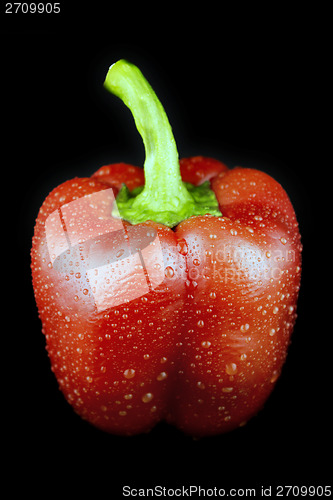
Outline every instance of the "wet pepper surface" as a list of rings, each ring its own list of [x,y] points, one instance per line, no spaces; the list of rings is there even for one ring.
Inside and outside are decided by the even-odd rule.
[[[296,318],[296,309],[301,273],[301,242],[295,213],[286,192],[272,177],[258,170],[243,168],[230,169],[218,160],[198,156],[177,161],[178,170],[170,184],[182,183],[168,195],[147,180],[155,174],[149,164],[149,150],[144,169],[123,163],[104,166],[89,178],[76,178],[60,185],[50,193],[41,207],[36,223],[31,255],[34,291],[52,368],[63,393],[76,412],[98,428],[116,434],[131,435],[150,430],[159,421],[166,420],[191,435],[202,436],[222,433],[243,425],[261,409],[281,373]],[[135,106],[131,104],[138,129],[148,145]],[[186,186],[183,205],[179,192]],[[172,164],[173,158],[169,151],[166,165]],[[119,70],[130,72],[128,65]]]

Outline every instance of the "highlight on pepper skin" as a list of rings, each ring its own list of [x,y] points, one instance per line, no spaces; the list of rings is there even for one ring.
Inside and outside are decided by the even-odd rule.
[[[75,271],[76,283],[82,287],[81,277],[87,281],[85,290],[89,290],[93,297],[98,312],[129,302],[148,293],[162,283],[164,279],[163,257],[156,231],[139,226],[125,225],[122,220],[111,217],[111,212],[116,202],[112,188],[108,188],[91,194],[70,202],[57,209],[48,216],[45,223],[46,241],[51,263],[54,269],[68,276],[73,274],[73,260],[76,264]],[[95,275],[99,275],[99,280],[95,280],[95,287],[90,287]],[[154,250],[154,259],[151,261],[151,246]]]
[[[72,271],[70,262],[76,261],[75,277],[78,279],[86,275],[89,279],[87,286],[94,298],[96,307],[99,312],[133,300],[144,295],[154,289],[164,281],[165,275],[163,255],[156,230],[140,226],[125,225],[122,220],[111,217],[112,209],[116,203],[113,190],[109,188],[83,197],[64,205],[50,214],[45,223],[46,242],[51,264],[56,271],[70,275]],[[263,279],[279,279],[283,273],[277,263],[282,260],[295,260],[295,251],[276,249],[273,256],[270,251],[264,254],[261,248],[252,248],[244,242],[239,247],[230,249],[230,245],[224,245],[205,253],[201,267],[198,262],[188,271],[183,267],[174,269],[171,278],[175,280],[188,280],[195,281],[206,278],[208,272],[218,280],[230,284],[239,281],[244,270],[244,262],[251,253],[255,265],[248,267],[246,279],[256,283],[259,275]],[[86,240],[77,237],[78,231],[82,236],[84,231],[81,226],[86,224],[89,219],[89,230]],[[90,284],[97,273],[101,277],[92,289]],[[265,265],[265,258],[271,258],[277,265],[269,266]],[[151,244],[154,248],[154,259],[150,260],[151,252]],[[228,267],[222,264],[231,260],[234,264]],[[135,278],[131,274],[133,266],[137,271]],[[131,286],[133,279],[135,279],[135,287]],[[117,272],[121,263],[121,273]],[[100,223],[103,212],[103,224]],[[118,276],[116,280],[112,279],[114,275]]]
[[[148,431],[163,419],[188,434],[199,437],[224,433],[242,426],[262,408],[277,382],[285,361],[295,321],[301,271],[301,241],[294,209],[283,187],[270,176],[258,170],[238,167],[231,169],[217,159],[198,156],[179,160],[171,128],[161,104],[138,68],[125,61],[119,61],[109,69],[106,88],[119,97],[129,106],[146,148],[144,169],[124,163],[104,165],[90,177],[71,179],[55,188],[46,198],[37,217],[31,251],[31,264],[34,292],[52,369],[65,397],[79,415],[97,428],[113,434],[132,435]]]

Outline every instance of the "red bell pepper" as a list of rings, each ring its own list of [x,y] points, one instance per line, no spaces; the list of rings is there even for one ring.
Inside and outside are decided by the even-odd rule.
[[[77,178],[63,183],[49,194],[41,207],[36,223],[31,254],[34,292],[53,370],[63,393],[76,412],[98,428],[116,434],[131,435],[150,430],[158,421],[165,420],[191,435],[200,436],[218,434],[241,426],[261,408],[272,390],[281,372],[295,321],[301,270],[301,244],[296,216],[286,193],[278,182],[261,171],[245,168],[228,169],[223,163],[211,158],[197,157],[179,160],[170,125],[161,104],[137,67],[123,60],[110,67],[105,83],[106,88],[122,99],[132,112],[146,149],[144,169],[122,163],[102,167],[89,178]]]

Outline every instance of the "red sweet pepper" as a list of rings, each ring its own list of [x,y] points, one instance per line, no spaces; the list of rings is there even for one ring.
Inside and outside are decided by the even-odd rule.
[[[170,125],[161,104],[138,68],[122,59],[110,68],[105,83],[106,88],[122,99],[132,112],[146,149],[144,169],[121,163],[102,167],[89,178],[77,178],[63,183],[51,192],[41,207],[36,223],[31,254],[33,286],[53,371],[66,398],[80,416],[101,429],[116,434],[131,435],[148,430],[163,419],[192,435],[203,436],[225,432],[242,425],[261,408],[274,387],[282,369],[296,317],[296,305],[300,282],[301,254],[300,236],[294,210],[285,191],[274,179],[261,171],[245,168],[228,169],[223,163],[211,158],[197,157],[179,160]]]

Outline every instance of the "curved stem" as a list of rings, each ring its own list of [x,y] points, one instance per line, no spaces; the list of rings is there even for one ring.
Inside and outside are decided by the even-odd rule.
[[[146,154],[144,166],[145,180],[145,186],[138,195],[136,190],[131,194],[125,186],[117,196],[118,215],[134,224],[143,222],[149,219],[172,227],[192,215],[214,212],[214,215],[221,215],[218,210],[218,204],[213,192],[209,190],[212,196],[213,205],[208,211],[207,200],[207,192],[205,192],[205,202],[199,211],[198,196],[193,196],[193,187],[191,187],[191,193],[181,179],[177,149],[170,124],[164,110],[153,89],[136,66],[122,59],[111,66],[107,74],[104,86],[112,93],[120,98],[131,111],[137,128],[143,140]],[[199,190],[203,190],[201,185]]]

